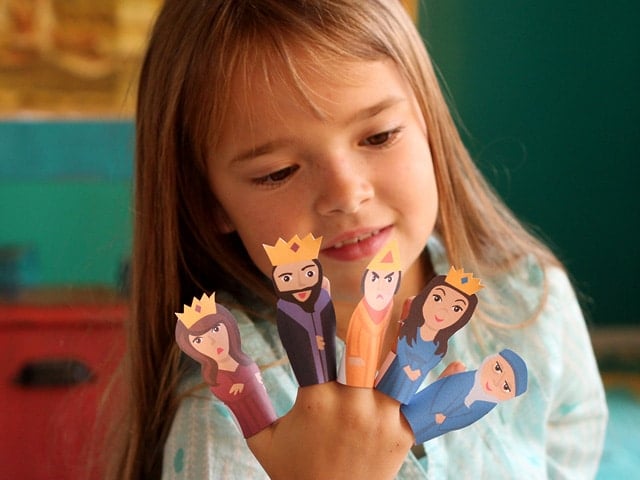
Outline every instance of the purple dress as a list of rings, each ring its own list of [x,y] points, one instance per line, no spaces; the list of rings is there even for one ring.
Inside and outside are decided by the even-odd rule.
[[[239,365],[234,373],[223,370],[218,371],[217,379],[218,385],[210,387],[212,393],[230,409],[235,417],[242,431],[245,438],[249,438],[264,429],[277,419],[275,411],[261,379],[259,369],[255,363],[247,365]],[[234,395],[230,393],[231,386],[238,383],[245,384],[242,392]]]

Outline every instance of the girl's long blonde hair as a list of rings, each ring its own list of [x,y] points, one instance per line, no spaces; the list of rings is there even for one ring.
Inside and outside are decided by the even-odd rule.
[[[177,388],[182,368],[174,337],[175,311],[203,291],[226,290],[247,303],[248,294],[274,304],[273,290],[248,257],[238,237],[220,230],[222,214],[207,182],[206,162],[216,150],[216,132],[222,131],[232,86],[249,70],[259,68],[270,82],[282,81],[278,71],[298,94],[306,95],[293,52],[303,50],[306,58],[353,60],[392,59],[412,87],[425,118],[438,187],[440,207],[436,228],[451,262],[484,276],[508,266],[526,254],[534,254],[543,262],[555,262],[553,255],[522,228],[502,202],[497,199],[470,159],[453,122],[420,35],[398,0],[168,0],[161,10],[152,33],[140,76],[136,124],[136,172],[132,318],[129,328],[126,382],[130,389],[119,456],[111,475],[117,479],[161,478],[163,446],[179,402]]]

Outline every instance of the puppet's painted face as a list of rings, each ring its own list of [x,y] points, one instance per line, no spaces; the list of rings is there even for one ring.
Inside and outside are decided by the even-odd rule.
[[[312,293],[313,287],[321,281],[320,273],[317,264],[312,261],[305,260],[303,261],[281,265],[275,267],[273,273],[273,281],[279,293],[290,293],[298,302],[303,303],[307,301]]]
[[[189,340],[194,348],[199,352],[219,363],[229,359],[229,337],[227,327],[222,323],[218,323],[202,335],[189,335]]]
[[[382,310],[388,306],[392,300],[396,290],[400,276],[398,271],[391,272],[385,271],[377,271],[369,269],[365,275],[364,284],[364,298],[368,305],[373,309],[378,311]]]
[[[489,394],[495,397],[497,401],[504,401],[515,397],[515,378],[513,370],[509,363],[500,355],[496,354],[487,358],[480,368],[480,379],[484,391]]]
[[[266,82],[263,70],[258,68],[237,79],[236,88],[223,130],[214,134],[220,141],[207,163],[210,185],[225,214],[228,228],[236,231],[254,263],[268,277],[273,268],[261,245],[309,232],[324,238],[319,257],[324,273],[331,280],[332,300],[356,303],[362,299],[361,275],[373,257],[392,237],[396,238],[403,258],[401,288],[414,295],[425,283],[418,260],[431,234],[437,217],[438,196],[425,123],[410,85],[392,61],[322,61],[302,54],[297,66],[308,96],[316,108],[311,108],[279,74],[277,64],[271,70],[274,81]]]
[[[459,320],[467,309],[469,305],[468,299],[462,294],[456,290],[446,285],[438,285],[431,290],[422,308],[422,312],[427,328],[438,331],[451,326]]]

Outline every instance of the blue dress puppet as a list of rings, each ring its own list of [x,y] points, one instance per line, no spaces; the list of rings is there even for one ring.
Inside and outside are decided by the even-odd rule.
[[[399,332],[395,355],[388,368],[382,375],[375,388],[403,404],[407,404],[420,387],[429,371],[439,363],[447,351],[449,338],[457,331],[468,323],[474,311],[478,301],[475,293],[483,287],[478,279],[471,274],[451,267],[447,275],[435,276],[411,302],[408,315],[402,323]]]
[[[526,391],[528,375],[526,365],[520,356],[511,350],[505,349],[498,354],[486,357],[478,370],[459,373],[445,377],[429,385],[413,397],[408,405],[401,405],[401,411],[408,422],[414,434],[416,444],[425,442],[448,432],[466,427],[481,418],[494,408],[497,403],[519,396]]]

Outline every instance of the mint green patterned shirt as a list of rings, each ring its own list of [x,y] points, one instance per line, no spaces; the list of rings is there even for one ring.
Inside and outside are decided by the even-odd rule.
[[[447,355],[424,382],[431,383],[448,363],[459,359],[470,369],[477,368],[485,356],[510,347],[526,360],[529,373],[528,391],[520,397],[501,404],[479,421],[464,429],[446,434],[424,444],[425,455],[418,459],[410,452],[397,476],[398,480],[463,478],[486,479],[589,479],[595,476],[603,445],[607,416],[604,392],[582,313],[566,274],[555,267],[543,271],[534,261],[526,261],[506,275],[482,280],[487,288],[480,292],[478,311],[468,325],[451,338]],[[164,449],[163,479],[187,480],[256,479],[268,478],[251,453],[227,408],[205,388],[183,400],[176,415]],[[263,380],[280,417],[292,407],[296,396],[297,384],[288,364],[282,361],[285,355],[274,325],[264,322],[255,323],[240,312],[234,311],[240,327],[244,349],[263,369]],[[438,240],[432,239],[428,247],[437,273],[445,275],[450,267]],[[491,305],[499,304],[498,313],[492,308],[492,319],[501,325],[482,321],[483,305]],[[182,381],[185,389],[202,382],[198,370]],[[544,300],[542,309],[534,322],[525,322]],[[545,275],[547,290],[546,301],[544,297]]]

